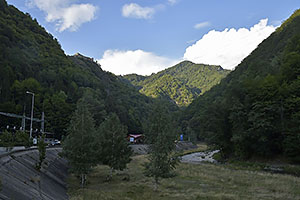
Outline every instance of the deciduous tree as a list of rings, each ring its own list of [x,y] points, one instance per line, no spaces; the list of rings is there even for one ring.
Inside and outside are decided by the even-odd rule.
[[[176,166],[177,160],[173,153],[175,147],[176,133],[172,123],[170,116],[163,106],[162,104],[157,104],[154,109],[150,122],[150,124],[147,129],[146,136],[146,140],[149,144],[150,147],[149,162],[145,164],[145,175],[148,176],[153,177],[155,182],[155,191],[159,183],[159,179],[169,177],[173,174],[172,173]]]
[[[69,133],[63,143],[63,154],[69,161],[71,168],[72,172],[80,176],[81,180],[81,186],[84,186],[86,182],[86,175],[90,172],[91,168],[98,162],[95,158],[95,153],[94,149],[95,141],[95,132],[94,121],[91,114],[88,109],[88,108],[84,102],[80,100],[77,104],[77,109],[74,113],[71,120],[70,125],[67,131]]]
[[[101,123],[97,134],[99,143],[101,147],[100,153],[99,157],[103,164],[107,165],[111,168],[112,172],[113,170],[121,170],[126,169],[127,164],[131,161],[132,150],[131,149],[126,138],[127,136],[127,127],[124,125],[122,125],[118,117],[115,113],[110,113],[103,123]],[[112,175],[111,172],[110,179]]]

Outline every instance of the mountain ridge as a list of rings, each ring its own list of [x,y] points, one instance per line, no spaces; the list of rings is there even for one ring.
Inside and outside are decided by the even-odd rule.
[[[220,82],[220,80],[226,76],[230,71],[222,68],[221,66],[215,65],[196,64],[190,61],[185,60],[171,67],[154,74],[148,76],[144,76],[135,74],[131,74],[122,76],[124,81],[133,85],[142,93],[155,98],[159,97],[170,101],[180,106],[186,106],[190,104],[197,96],[201,95],[210,89],[214,85]]]

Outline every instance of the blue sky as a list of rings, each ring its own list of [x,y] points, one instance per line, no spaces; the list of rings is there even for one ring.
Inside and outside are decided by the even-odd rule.
[[[246,56],[265,38],[269,36],[281,22],[292,14],[296,9],[300,8],[300,0],[205,0],[93,0],[8,0],[8,3],[14,5],[22,11],[27,12],[52,34],[57,38],[65,52],[70,55],[79,52],[87,56],[97,59],[105,70],[118,74],[136,73],[141,74],[150,74],[170,66],[186,58],[196,63],[217,64],[225,68],[232,69]]]

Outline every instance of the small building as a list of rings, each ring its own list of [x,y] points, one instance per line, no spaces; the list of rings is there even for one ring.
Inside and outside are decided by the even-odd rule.
[[[128,137],[127,136],[129,142],[133,144],[139,144],[143,143],[143,135],[141,134],[129,134]]]

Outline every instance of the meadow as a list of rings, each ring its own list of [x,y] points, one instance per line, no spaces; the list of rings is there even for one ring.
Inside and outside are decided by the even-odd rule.
[[[267,172],[252,170],[240,169],[236,169],[230,164],[226,165],[220,164],[211,164],[207,163],[199,164],[192,164],[180,163],[176,169],[176,176],[171,178],[161,179],[159,187],[157,191],[154,190],[154,184],[153,179],[143,176],[143,165],[146,161],[146,155],[137,155],[133,157],[126,171],[115,173],[112,180],[107,183],[106,178],[110,171],[109,167],[100,165],[94,168],[93,172],[89,175],[88,184],[84,189],[80,188],[79,181],[74,176],[70,176],[68,181],[69,185],[69,195],[71,200],[158,200],[158,199],[165,200],[210,199],[234,199],[278,199],[291,200],[300,199],[300,178],[292,175],[274,174]]]

